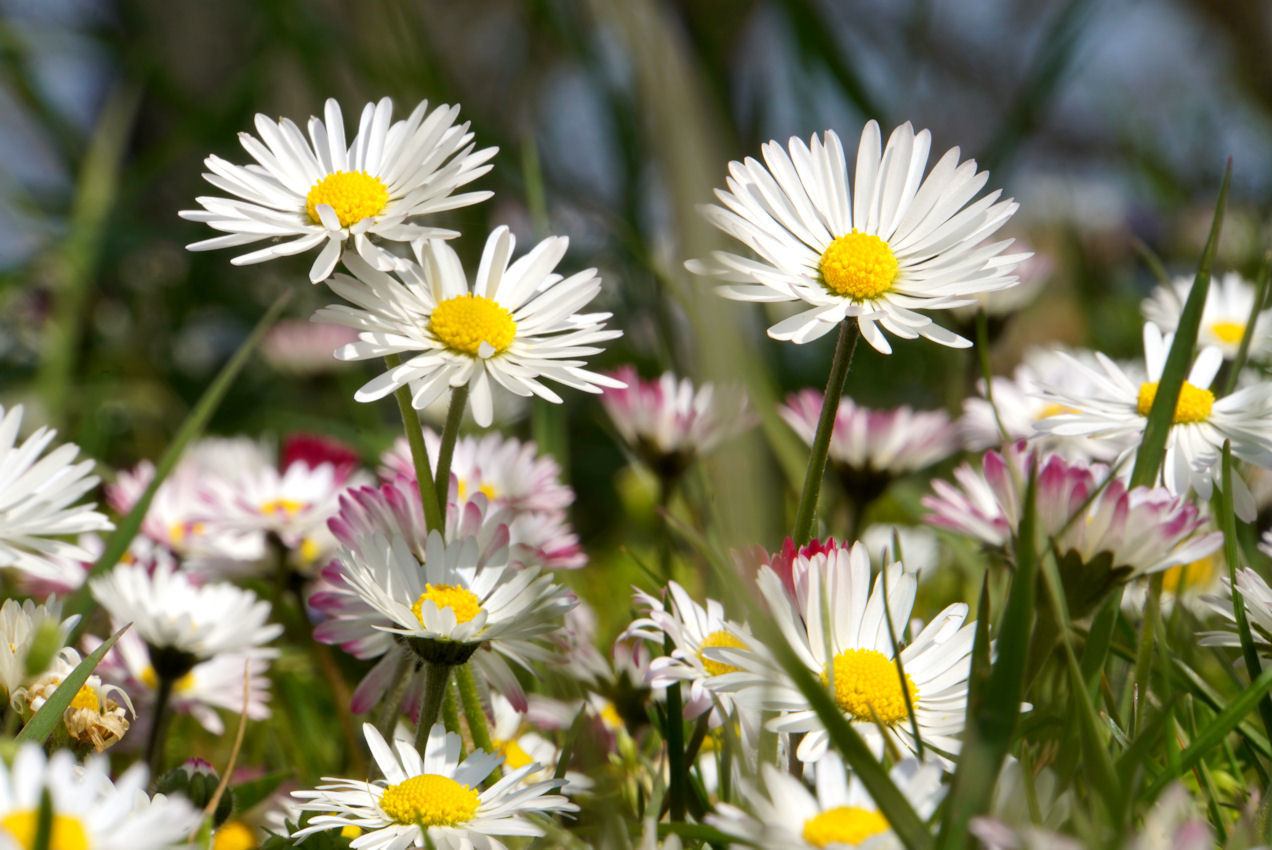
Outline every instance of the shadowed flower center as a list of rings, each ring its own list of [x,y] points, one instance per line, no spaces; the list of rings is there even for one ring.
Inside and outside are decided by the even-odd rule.
[[[139,678],[150,690],[156,690],[158,686],[158,679],[157,674],[153,666],[147,666],[140,674]],[[183,693],[190,690],[194,686],[195,678],[192,671],[179,678],[174,684],[173,689],[175,693]]]
[[[1214,400],[1214,394],[1207,389],[1198,388],[1185,381],[1181,388],[1173,419],[1173,424],[1186,424],[1206,421],[1210,416]],[[1142,383],[1138,393],[1137,410],[1140,415],[1148,416],[1155,398],[1159,382]]]
[[[878,651],[865,649],[850,649],[837,654],[833,660],[834,698],[840,709],[859,721],[895,724],[908,718],[907,695],[902,691],[895,662]],[[905,678],[910,704],[917,705],[918,690],[908,673]],[[821,679],[824,684],[829,684],[829,672],[823,672]]]
[[[476,813],[479,803],[479,796],[477,791],[448,777],[434,774],[422,774],[385,789],[380,800],[380,808],[387,817],[399,824],[430,826],[451,826],[470,821]]]
[[[827,247],[820,260],[819,269],[825,286],[834,293],[858,301],[875,298],[890,290],[897,276],[898,263],[887,242],[874,235],[861,233],[854,229],[851,233],[838,237]]]
[[[1163,572],[1163,589],[1174,593],[1178,593],[1184,590],[1193,590],[1209,586],[1215,579],[1217,568],[1215,555],[1211,554],[1190,563],[1177,566],[1168,569]]]
[[[342,227],[348,227],[366,218],[377,215],[383,211],[389,200],[388,188],[379,178],[362,171],[337,171],[326,176],[313,185],[306,196],[306,207],[310,220],[316,224],[322,224],[316,208],[320,205],[329,205],[334,211]]]
[[[734,648],[745,649],[747,645],[727,630],[717,630],[706,636],[701,643],[697,655],[708,675],[715,676],[733,672],[738,672],[740,668],[720,661],[709,658],[705,655],[705,650],[712,648]]]
[[[47,848],[51,850],[88,850],[89,846],[87,833],[81,821],[75,817],[54,813]],[[30,850],[34,849],[37,826],[38,811],[34,809],[25,809],[11,812],[0,819],[0,832],[8,833],[19,847]]]
[[[477,295],[467,294],[446,299],[436,306],[429,321],[429,328],[436,337],[449,348],[477,356],[484,341],[498,353],[507,349],[514,339],[517,327],[511,312],[492,299]]]
[[[878,811],[868,810],[853,806],[840,806],[825,811],[806,821],[803,830],[803,839],[815,847],[825,847],[832,844],[857,845],[869,838],[889,830],[889,823]]]
[[[425,591],[412,606],[412,610],[423,626],[422,607],[425,601],[432,601],[439,610],[449,608],[454,612],[457,623],[465,623],[474,619],[481,610],[480,600],[476,595],[466,588],[454,585],[435,585],[430,583],[425,585]]]
[[[1228,321],[1221,321],[1210,324],[1210,332],[1217,338],[1223,342],[1231,344],[1239,343],[1244,335],[1245,329],[1245,324]]]

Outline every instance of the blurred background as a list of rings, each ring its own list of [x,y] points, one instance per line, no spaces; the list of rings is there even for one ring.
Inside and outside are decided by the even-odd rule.
[[[484,0],[428,2],[0,0],[0,403],[28,405],[27,425],[50,421],[109,469],[157,456],[198,395],[281,289],[297,289],[288,317],[301,323],[333,296],[305,281],[309,256],[233,268],[226,251],[192,255],[183,246],[212,234],[176,215],[212,189],[199,176],[205,155],[247,160],[236,139],[258,112],[303,121],[333,96],[354,116],[365,101],[391,95],[401,118],[419,101],[460,103],[480,146],[499,145],[494,170],[475,185],[496,195],[442,222],[465,232],[455,247],[474,264],[489,228],[508,223],[524,245],[552,233],[571,237],[565,271],[598,266],[607,285],[598,309],[611,310],[626,335],[597,361],[604,369],[634,361],[647,377],[668,368],[701,379],[744,381],[766,426],[715,455],[706,482],[726,542],[778,543],[788,523],[771,496],[798,487],[803,450],[768,410],[787,392],[824,384],[832,337],[801,347],[767,340],[764,307],[724,302],[682,267],[725,241],[695,211],[724,180],[728,160],[757,155],[763,141],[836,129],[851,152],[866,118],[932,129],[934,152],[956,145],[991,170],[990,182],[1021,202],[1008,230],[1039,254],[1040,294],[1018,312],[991,323],[993,368],[1009,371],[1023,345],[1054,339],[1128,356],[1138,352],[1139,302],[1155,281],[1152,256],[1172,275],[1194,269],[1226,161],[1233,158],[1233,187],[1218,268],[1252,275],[1266,246],[1272,131],[1272,3],[1223,0],[681,0]],[[393,404],[356,405],[350,397],[376,366],[338,363],[298,325],[273,337],[218,410],[211,431],[279,437],[295,430],[322,432],[351,442],[371,461],[401,427]],[[595,562],[639,521],[652,530],[647,491],[631,480],[594,398],[573,393],[563,408],[511,409],[503,426],[538,441],[560,458],[581,498],[574,520]],[[890,357],[859,349],[847,391],[864,404],[944,407],[954,414],[979,372],[973,353],[905,343]]]

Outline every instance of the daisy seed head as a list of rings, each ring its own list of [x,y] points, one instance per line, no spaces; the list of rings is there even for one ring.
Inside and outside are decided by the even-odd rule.
[[[438,339],[451,349],[478,356],[483,343],[490,345],[496,354],[506,350],[515,338],[517,326],[510,311],[492,299],[471,293],[448,298],[438,304],[429,320],[429,328]]]
[[[818,848],[834,845],[856,846],[874,836],[889,831],[890,825],[880,812],[855,806],[838,806],[818,814],[804,822],[803,839]]]
[[[698,651],[698,656],[704,668],[709,675],[716,676],[739,671],[738,667],[707,657],[705,651],[712,648],[728,648],[747,649],[746,644],[730,632],[724,629],[720,629],[712,632],[704,638]]]
[[[902,692],[895,663],[878,650],[862,649],[848,649],[837,654],[833,660],[834,695],[837,706],[857,720],[867,722],[877,721],[889,725],[901,722],[909,716],[907,705],[917,705],[918,690],[911,677],[906,674],[906,688],[908,694]],[[830,669],[821,674],[822,683],[829,686]]]
[[[306,209],[310,220],[315,224],[322,225],[318,205],[329,205],[335,213],[342,227],[348,227],[366,218],[374,217],[383,211],[389,200],[389,190],[382,179],[363,171],[336,171],[325,176],[315,183],[306,195]]]
[[[898,262],[886,241],[873,234],[863,233],[854,228],[850,233],[835,238],[822,254],[819,264],[822,279],[828,289],[838,295],[846,296],[856,301],[870,300],[890,290],[898,273]]]
[[[479,803],[479,796],[477,791],[448,777],[435,774],[422,774],[386,788],[380,800],[380,806],[385,815],[397,823],[405,825],[450,826],[470,821],[476,813]]]
[[[1209,419],[1215,399],[1214,395],[1210,390],[1197,387],[1185,381],[1181,387],[1173,418],[1173,424],[1182,424],[1204,422]],[[1155,398],[1159,382],[1146,382],[1141,384],[1137,400],[1137,411],[1143,416],[1148,416]]]

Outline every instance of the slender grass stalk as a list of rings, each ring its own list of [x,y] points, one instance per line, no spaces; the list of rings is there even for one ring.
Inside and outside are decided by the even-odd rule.
[[[452,669],[449,664],[425,663],[423,700],[419,717],[416,742],[418,751],[424,753],[430,731],[437,721]]]
[[[414,465],[426,523],[429,529],[444,533],[445,524],[441,505],[437,497],[431,464],[423,438],[422,426],[418,414],[413,405],[409,388],[403,385],[394,393],[399,409]],[[385,357],[386,366],[391,370],[401,365],[400,356],[388,353]]]
[[[394,725],[411,679],[419,671],[413,655],[403,653],[397,664],[391,686],[382,699],[380,705],[380,712],[375,724],[376,728],[385,740],[391,740]]]
[[[152,720],[147,740],[145,757],[148,764],[152,783],[159,778],[166,734],[171,718],[169,706],[177,678],[156,670],[156,693],[152,713]]]
[[[835,419],[855,348],[860,335],[858,323],[851,318],[841,322],[819,421],[811,449],[792,536],[796,545],[805,545],[812,537],[813,524]]]
[[[976,330],[976,348],[981,372],[985,385],[985,397],[990,406],[998,431],[1003,442],[1009,442],[1011,438],[1003,423],[993,397],[992,380],[992,374],[989,358],[989,347],[988,318],[985,310],[982,306],[977,312],[975,324]]]
[[[469,391],[468,384],[452,389],[447,417],[444,425],[439,452],[435,486],[436,496],[439,506],[447,506],[449,495],[450,473],[455,445],[463,416],[467,406]],[[444,528],[440,527],[441,533],[445,534]]]

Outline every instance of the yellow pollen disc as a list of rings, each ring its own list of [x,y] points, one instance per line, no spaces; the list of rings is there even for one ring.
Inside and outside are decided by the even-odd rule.
[[[697,655],[708,675],[713,676],[723,675],[727,673],[738,672],[740,668],[705,656],[704,651],[710,648],[736,648],[745,649],[746,645],[734,635],[726,630],[718,630],[711,633],[704,638],[699,648]]]
[[[156,672],[153,667],[147,666],[141,673],[139,678],[150,690],[156,690],[158,685],[158,680]],[[180,678],[174,685],[173,689],[175,693],[183,693],[189,690],[193,687],[195,680],[193,674],[193,670]]]
[[[201,522],[187,522],[183,523],[172,523],[168,529],[171,542],[175,546],[179,546],[185,542],[189,537],[201,535],[205,529],[205,523]]]
[[[824,285],[834,293],[859,301],[875,298],[888,291],[894,284],[898,271],[898,263],[887,242],[874,235],[861,233],[855,229],[850,233],[836,238],[827,248],[820,259],[819,267]]]
[[[906,694],[902,692],[895,662],[878,651],[863,649],[850,649],[837,654],[833,660],[834,696],[838,707],[858,721],[872,722],[876,721],[890,725],[909,719]],[[918,690],[908,673],[905,680],[910,704],[917,706]],[[823,684],[829,684],[829,676],[824,671],[821,678]]]
[[[492,299],[477,295],[467,294],[445,299],[435,307],[429,321],[429,328],[436,337],[450,349],[477,356],[483,342],[487,343],[498,353],[507,349],[514,339],[517,327],[511,312]]]
[[[877,811],[864,809],[853,806],[840,806],[821,813],[805,821],[802,838],[810,844],[819,848],[834,844],[857,845],[874,836],[888,831],[890,827],[888,821]]]
[[[299,557],[302,563],[307,565],[312,564],[322,555],[323,550],[320,544],[312,538],[305,538],[301,543],[298,552]]]
[[[1217,568],[1216,560],[1213,553],[1191,563],[1170,568],[1163,572],[1163,589],[1175,593],[1196,588],[1203,588],[1207,586],[1214,580]]]
[[[260,512],[265,515],[270,515],[281,514],[287,517],[293,517],[305,509],[306,503],[294,500],[286,499],[276,499],[271,501],[263,503],[260,507]]]
[[[47,850],[88,850],[89,845],[87,832],[79,819],[71,816],[54,813]],[[0,832],[7,832],[20,847],[30,850],[34,847],[38,815],[38,811],[34,809],[12,811],[0,819]]]
[[[1215,397],[1209,390],[1196,387],[1187,382],[1183,383],[1176,406],[1173,420],[1173,424],[1186,424],[1206,421],[1210,416]],[[1140,415],[1147,417],[1155,399],[1158,386],[1158,382],[1142,383],[1138,393],[1137,410]]]
[[[430,826],[451,826],[470,821],[476,813],[479,803],[479,795],[477,791],[448,777],[434,774],[423,774],[386,788],[380,798],[380,808],[387,817],[399,824]]]
[[[258,847],[259,843],[252,829],[241,820],[230,820],[214,832],[212,850],[251,850]]]
[[[625,729],[626,725],[613,702],[606,701],[604,705],[599,712],[599,716],[605,726],[612,731],[617,732]]]
[[[377,215],[383,211],[389,200],[388,188],[380,179],[363,171],[342,172],[338,171],[326,176],[313,185],[306,197],[306,207],[310,220],[316,224],[322,224],[316,208],[323,203],[332,207],[342,227],[348,227],[366,218]]]
[[[496,491],[493,485],[483,482],[477,486],[476,491],[485,495],[488,501],[494,501],[496,497]],[[458,484],[458,496],[461,501],[466,501],[468,497],[469,486],[468,482],[463,479],[459,479]]]
[[[1244,335],[1245,329],[1245,324],[1226,321],[1221,321],[1211,324],[1209,329],[1213,335],[1223,342],[1231,344],[1239,343]]]
[[[344,825],[340,832],[340,836],[350,840],[361,836],[363,832],[361,828],[354,825]]]
[[[72,700],[69,707],[77,709],[89,709],[95,711],[99,711],[101,707],[101,703],[98,695],[92,687],[86,684],[80,688]]]
[[[479,598],[468,589],[453,585],[436,585],[426,584],[425,591],[412,606],[412,611],[423,625],[422,608],[424,601],[431,601],[440,609],[448,607],[454,611],[457,623],[465,623],[471,621],[482,610]]]
[[[497,749],[505,758],[505,767],[516,770],[535,761],[519,744],[514,738],[503,742],[496,742]]]

